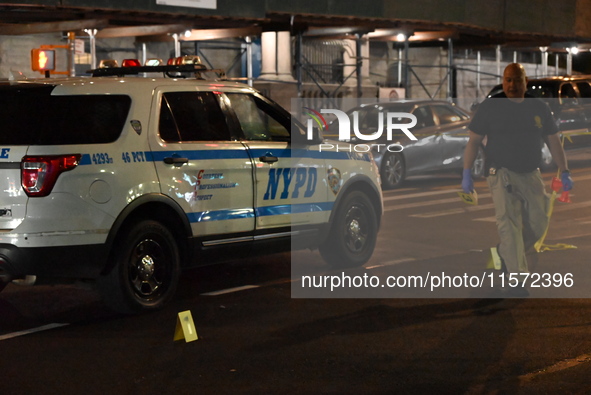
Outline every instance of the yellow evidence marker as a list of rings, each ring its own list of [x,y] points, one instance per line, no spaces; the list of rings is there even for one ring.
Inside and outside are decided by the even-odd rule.
[[[490,249],[491,255],[487,263],[486,269],[491,269],[500,270],[502,265],[500,255],[499,255],[496,247],[491,247]]]
[[[478,197],[476,191],[474,190],[473,192],[469,193],[465,193],[461,191],[457,192],[460,198],[461,198],[464,203],[471,205],[477,205],[478,203]]]
[[[189,310],[182,312],[178,313],[177,321],[176,326],[174,337],[174,341],[180,340],[184,338],[186,342],[190,342],[198,339],[198,337],[191,313]]]

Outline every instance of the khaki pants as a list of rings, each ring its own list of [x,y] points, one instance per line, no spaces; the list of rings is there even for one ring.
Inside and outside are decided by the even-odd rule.
[[[503,168],[497,170],[496,174],[488,176],[487,180],[495,207],[496,221],[500,239],[499,254],[503,259],[509,273],[529,273],[526,257],[526,253],[533,249],[534,245],[543,235],[547,228],[549,220],[548,213],[550,198],[546,192],[539,170],[528,173],[517,173]]]

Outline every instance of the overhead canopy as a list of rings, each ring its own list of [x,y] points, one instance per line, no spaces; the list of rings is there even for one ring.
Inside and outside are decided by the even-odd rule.
[[[363,2],[344,0],[337,2],[324,0],[289,2],[277,0],[119,0],[116,5],[107,5],[101,0],[21,0],[29,5],[0,4],[0,35],[24,35],[55,32],[75,31],[82,35],[85,29],[97,29],[97,37],[111,37],[134,36],[144,41],[168,39],[171,34],[192,30],[193,35],[181,40],[204,40],[260,34],[263,30],[276,30],[302,32],[311,37],[331,36],[354,37],[358,34],[367,34],[371,40],[400,41],[400,33],[408,37],[411,45],[439,45],[449,39],[454,40],[454,47],[480,48],[501,45],[512,48],[529,48],[548,47],[548,51],[563,51],[566,47],[577,44],[587,48],[591,43],[591,23],[582,11],[591,7],[591,0],[563,0],[560,6],[550,0],[541,0],[547,7],[545,14],[535,9],[526,9],[532,15],[512,16],[511,12],[522,12],[529,3],[541,3],[533,0],[515,0],[511,2],[462,0],[455,1],[452,8],[437,0],[417,0],[413,2],[398,0]]]

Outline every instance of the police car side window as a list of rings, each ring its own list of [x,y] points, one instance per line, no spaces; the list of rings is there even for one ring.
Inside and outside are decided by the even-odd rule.
[[[223,113],[215,96],[212,92],[168,92],[163,94],[161,105],[159,127],[160,137],[165,141],[171,142],[204,141],[225,141],[230,140],[230,133]]]
[[[264,103],[251,95],[238,93],[228,93],[227,96],[239,122],[245,138],[248,140],[277,141],[286,141],[291,136],[286,126],[279,122]]]
[[[5,85],[1,87],[0,102],[0,124],[2,128],[0,135],[0,144],[13,145],[45,145],[98,144],[111,143],[118,139],[124,127],[131,104],[131,97],[124,95],[107,95],[103,94],[81,95],[50,95],[55,86],[42,86],[31,84],[26,87]],[[30,105],[35,102],[35,106]]]

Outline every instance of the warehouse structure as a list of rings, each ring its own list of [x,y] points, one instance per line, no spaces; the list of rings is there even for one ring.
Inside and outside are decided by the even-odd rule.
[[[292,2],[272,0],[122,0],[113,3],[97,0],[40,0],[20,2],[26,4],[0,3],[0,78],[40,77],[39,72],[31,70],[31,50],[44,47],[56,49],[56,68],[48,76],[84,74],[102,59],[136,58],[143,62],[151,58],[165,59],[186,54],[199,55],[208,66],[225,69],[228,77],[240,79],[256,87],[288,108],[290,98],[301,97],[313,102],[327,98],[397,96],[443,98],[455,101],[466,108],[483,98],[493,84],[498,83],[502,67],[510,61],[526,63],[530,76],[568,74],[586,71],[579,60],[589,53],[591,38],[591,0],[566,0],[559,2],[548,0],[418,0],[411,2],[396,0],[374,0],[363,2],[347,0],[303,0]]]

